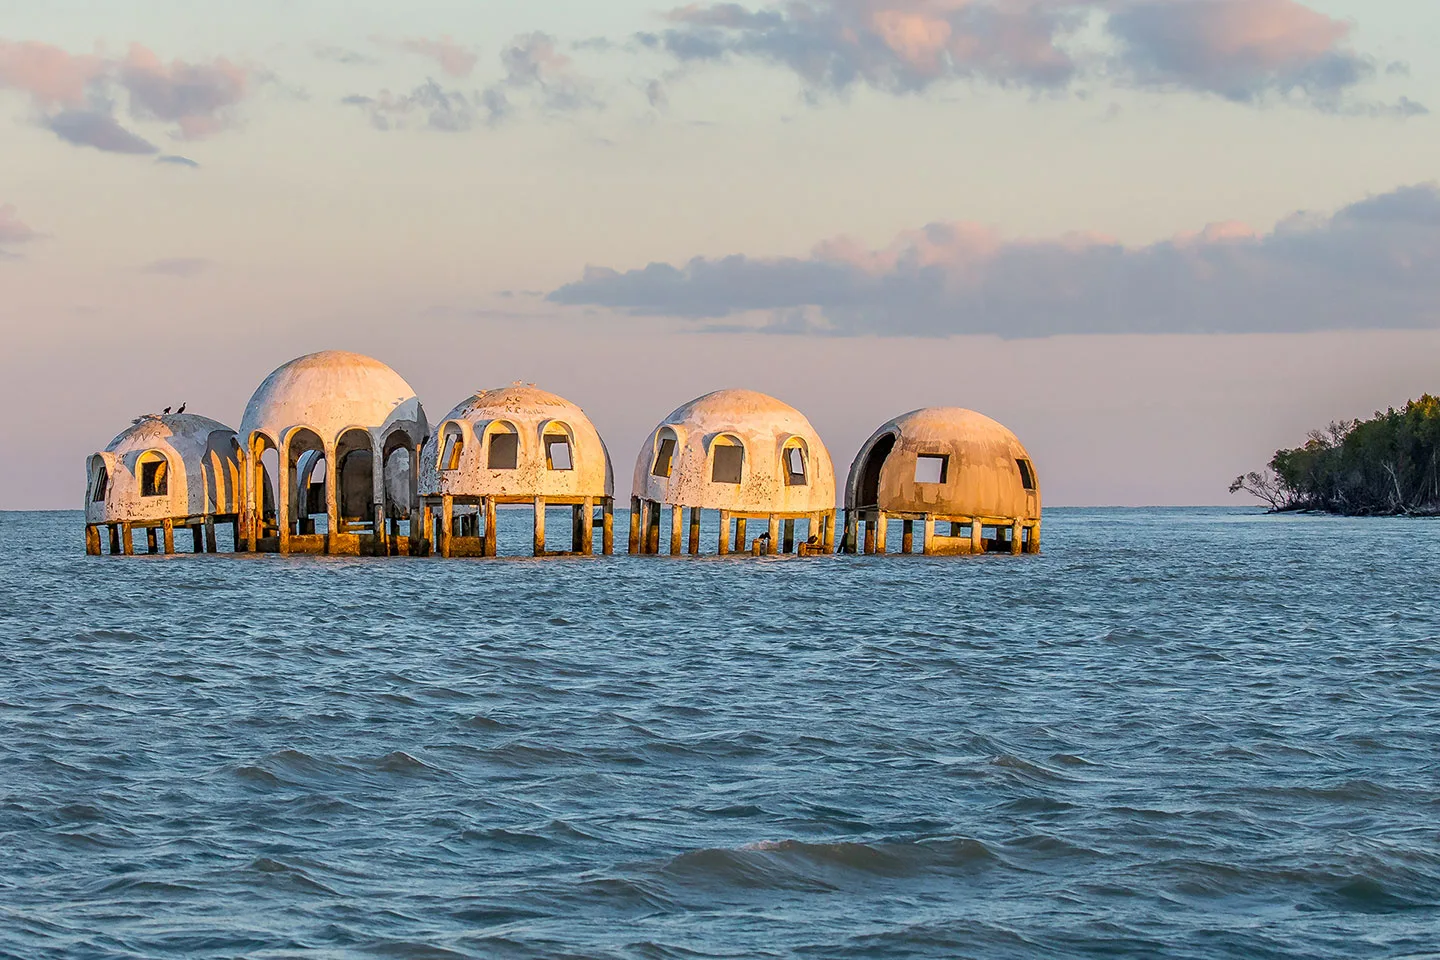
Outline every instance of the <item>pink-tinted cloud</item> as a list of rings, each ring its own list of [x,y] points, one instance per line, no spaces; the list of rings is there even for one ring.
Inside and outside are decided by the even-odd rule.
[[[117,153],[153,154],[159,151],[148,139],[130,129],[118,114],[117,97],[126,95],[130,121],[156,121],[173,125],[172,136],[190,141],[210,136],[234,122],[234,110],[246,95],[250,84],[250,71],[223,58],[201,64],[175,60],[165,64],[154,52],[137,43],[121,59],[72,54],[48,44],[0,42],[0,87],[28,94],[37,123],[69,143]]]
[[[469,77],[473,72],[479,57],[474,51],[460,45],[447,35],[438,39],[405,39],[396,41],[392,44],[400,49],[431,58],[437,62],[443,72],[451,77],[460,78]]]
[[[548,295],[554,303],[603,307],[633,315],[669,316],[706,321],[759,312],[763,329],[791,332],[925,336],[988,334],[1011,338],[1094,333],[1296,332],[1335,329],[1407,329],[1440,327],[1440,188],[1422,184],[1373,197],[1328,216],[1298,213],[1261,234],[1242,224],[1222,223],[1139,248],[1085,232],[1050,239],[1010,240],[989,227],[971,223],[938,223],[903,233],[884,248],[872,249],[848,239],[825,241],[804,258],[697,257],[680,267],[659,263],[624,272],[598,267]]]
[[[26,243],[37,239],[38,234],[25,223],[18,218],[17,210],[13,205],[5,204],[0,204],[0,256],[5,255],[5,247]]]
[[[1247,102],[1286,97],[1326,109],[1342,109],[1344,95],[1375,73],[1374,62],[1348,46],[1353,28],[1294,0],[787,0],[754,10],[736,3],[695,3],[669,12],[670,29],[640,36],[641,43],[668,51],[684,63],[750,57],[795,71],[812,93],[837,92],[861,85],[893,93],[917,92],[941,81],[970,80],[1037,89],[1059,89],[1079,80],[1104,77],[1150,89],[1185,89]],[[1086,27],[1109,39],[1113,50],[1085,48]],[[1407,100],[1390,110],[1404,114],[1423,111]]]

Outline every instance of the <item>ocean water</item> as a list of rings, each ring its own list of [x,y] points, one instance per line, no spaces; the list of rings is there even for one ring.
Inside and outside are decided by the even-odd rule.
[[[11,957],[751,958],[1440,957],[1440,521],[1268,517],[1246,510],[1058,510],[1047,512],[1043,556],[963,558],[396,560],[255,557],[85,558],[79,514],[0,514],[0,955]]]

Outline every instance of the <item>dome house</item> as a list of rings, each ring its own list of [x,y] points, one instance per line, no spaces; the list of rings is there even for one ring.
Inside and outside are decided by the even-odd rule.
[[[149,553],[158,553],[157,532],[163,536],[163,553],[174,553],[174,529],[191,529],[195,552],[216,552],[216,522],[230,521],[238,527],[241,487],[239,447],[234,430],[218,422],[195,414],[151,414],[138,418],[103,450],[88,457],[85,511],[87,554],[102,554],[101,529],[108,529],[110,554],[133,554],[133,529],[145,529]]]
[[[546,391],[517,383],[508,387],[477,392],[454,408],[437,427],[420,455],[419,491],[424,545],[443,556],[496,556],[498,545],[497,505],[526,504],[533,506],[533,555],[593,555],[595,526],[602,528],[602,553],[613,553],[613,472],[606,445],[580,406]],[[546,549],[546,508],[570,506],[570,550]]]
[[[408,520],[415,502],[417,456],[428,435],[425,413],[413,389],[392,369],[376,359],[343,351],[323,351],[292,360],[271,373],[250,398],[239,430],[244,459],[246,517],[243,525],[247,549],[265,552],[346,554],[408,552],[408,541],[400,532],[400,522]]]
[[[758,540],[760,552],[793,552],[796,543],[795,524],[798,519],[807,523],[804,552],[820,552],[833,545],[836,493],[832,461],[824,443],[803,414],[777,399],[755,391],[730,389],[707,394],[676,409],[652,431],[638,457],[633,478],[629,552],[659,554],[663,507],[670,509],[670,555],[681,553],[683,511],[688,508],[688,553],[699,554],[703,510],[720,512],[719,554],[752,549],[746,534],[748,520],[764,520],[768,529]]]
[[[899,518],[903,524],[902,553],[912,553],[915,524],[922,525],[921,554],[946,555],[993,552],[1038,553],[1040,548],[1041,496],[1037,473],[1027,451],[1014,434],[999,423],[974,411],[957,408],[928,408],[907,413],[881,426],[862,447],[851,467],[846,486],[844,552],[857,553],[885,553],[888,521]]]

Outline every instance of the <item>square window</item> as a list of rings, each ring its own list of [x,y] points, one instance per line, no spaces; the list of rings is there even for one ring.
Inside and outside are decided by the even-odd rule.
[[[547,435],[544,439],[545,443],[548,468],[552,470],[572,470],[573,466],[571,448],[568,436],[564,435]]]
[[[495,433],[490,436],[489,443],[488,468],[492,470],[512,470],[517,468],[518,458],[518,435],[510,433]]]
[[[670,478],[673,468],[673,461],[676,443],[674,438],[666,437],[661,440],[652,469],[652,476]]]
[[[741,480],[744,451],[742,447],[734,445],[725,444],[714,446],[714,463],[712,475],[712,482],[719,483],[740,484]]]
[[[142,464],[141,491],[143,497],[163,496],[168,494],[168,463],[164,460],[151,460]]]
[[[914,481],[918,483],[929,484],[942,484],[946,482],[948,477],[948,455],[918,455]]]

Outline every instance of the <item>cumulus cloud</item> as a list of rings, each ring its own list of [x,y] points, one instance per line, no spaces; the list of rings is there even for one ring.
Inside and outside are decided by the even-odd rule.
[[[696,3],[669,11],[667,29],[637,36],[642,45],[665,51],[685,64],[750,57],[796,72],[812,95],[842,92],[861,85],[892,93],[916,92],[942,81],[971,80],[1050,91],[1100,76],[1149,89],[1182,89],[1244,102],[1289,98],[1326,109],[1337,109],[1345,94],[1376,73],[1376,63],[1348,46],[1352,27],[1293,0],[789,0],[756,9],[730,2]],[[1413,114],[1418,106],[1403,100],[1396,112]],[[1104,38],[1100,45],[1086,45],[1087,33]]]
[[[122,59],[71,53],[47,43],[0,41],[0,87],[27,94],[35,113],[35,122],[70,143],[116,153],[151,154],[159,151],[147,139],[129,129],[119,116],[118,101],[123,94],[131,121],[169,123],[173,137],[189,140],[206,138],[234,122],[234,110],[247,94],[250,71],[222,58],[207,63],[163,62],[152,50],[137,44]]]
[[[0,258],[9,258],[15,256],[5,248],[30,242],[38,238],[38,234],[18,217],[16,209],[13,205],[0,204]]]
[[[419,125],[436,131],[459,132],[483,126],[496,126],[525,107],[556,114],[603,107],[590,81],[576,73],[569,58],[559,52],[554,37],[538,32],[517,37],[503,48],[499,57],[504,77],[483,89],[469,90],[444,86],[432,78],[407,93],[395,94],[385,89],[374,96],[356,95],[344,98],[343,103],[361,108],[377,129],[390,130]]]
[[[1428,183],[1369,198],[1327,216],[1300,212],[1262,234],[1238,223],[1217,224],[1146,246],[1128,246],[1095,233],[1011,241],[987,226],[962,222],[938,223],[903,233],[882,249],[871,249],[845,238],[823,242],[804,258],[698,257],[681,266],[658,263],[626,272],[590,267],[582,278],[547,295],[553,303],[602,307],[636,316],[671,316],[711,324],[726,320],[780,332],[922,336],[987,334],[1010,338],[1109,333],[1298,332],[1319,330],[1428,328],[1440,325],[1440,189]]]

